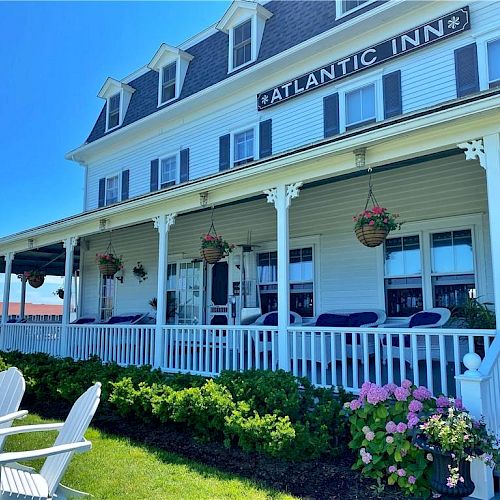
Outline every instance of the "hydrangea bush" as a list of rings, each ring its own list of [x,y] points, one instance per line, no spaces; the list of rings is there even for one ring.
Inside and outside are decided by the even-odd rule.
[[[397,485],[406,493],[414,496],[425,497],[430,494],[429,484],[431,455],[413,445],[412,440],[414,429],[419,428],[421,415],[444,411],[445,407],[456,406],[461,407],[461,402],[443,396],[437,399],[433,398],[429,390],[423,386],[417,387],[408,380],[404,380],[400,386],[389,384],[382,386],[369,382],[364,383],[359,394],[359,398],[345,404],[345,409],[348,414],[352,438],[348,447],[358,451],[358,458],[353,467],[361,470],[362,474],[377,480],[382,484]]]

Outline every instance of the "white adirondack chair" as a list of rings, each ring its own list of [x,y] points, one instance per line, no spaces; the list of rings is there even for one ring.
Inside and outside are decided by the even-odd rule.
[[[91,443],[83,437],[94,415],[100,400],[101,384],[97,383],[80,396],[73,406],[65,422],[14,427],[7,429],[0,429],[0,436],[5,436],[29,432],[58,430],[59,434],[52,447],[43,449],[19,452],[0,453],[0,500],[16,498],[44,500],[80,497],[89,495],[61,485],[60,482],[74,453],[84,452],[91,449]],[[39,473],[28,467],[23,466],[17,463],[42,457],[47,457]]]
[[[19,411],[19,407],[25,391],[25,381],[21,372],[16,368],[10,368],[7,370],[0,372],[0,429],[9,428],[15,419],[23,418],[28,412],[25,410]],[[4,438],[0,435],[0,451],[2,450]]]

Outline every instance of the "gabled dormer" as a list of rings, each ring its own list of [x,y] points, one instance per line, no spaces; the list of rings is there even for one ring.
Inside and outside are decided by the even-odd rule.
[[[148,65],[149,68],[159,73],[158,88],[158,107],[179,98],[188,67],[189,63],[193,58],[193,56],[182,50],[163,43],[158,50]]]
[[[135,90],[133,87],[110,77],[109,76],[97,96],[106,100],[106,132],[110,131],[120,126],[123,122],[132,95]]]
[[[272,16],[272,13],[256,2],[241,0],[235,0],[217,25],[217,29],[229,34],[228,73],[239,69],[256,61],[258,56],[266,21]]]

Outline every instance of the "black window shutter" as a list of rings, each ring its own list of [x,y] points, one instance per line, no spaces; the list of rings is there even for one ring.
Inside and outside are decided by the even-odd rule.
[[[129,169],[122,171],[122,178],[121,193],[121,197],[122,201],[128,199],[129,197]]]
[[[158,183],[159,165],[159,161],[160,160],[156,159],[151,161],[150,178],[150,191],[152,192],[158,190]]]
[[[181,183],[186,182],[189,180],[189,148],[187,148],[180,151],[180,181]]]
[[[455,50],[455,72],[457,97],[465,96],[479,91],[479,78],[478,71],[477,48],[475,43],[473,43]]]
[[[230,168],[230,134],[219,137],[219,170],[221,171],[226,170]]]
[[[337,93],[324,97],[323,102],[324,128],[324,138],[329,137],[337,134],[340,132],[339,117],[339,95],[340,94]]]
[[[260,122],[259,127],[259,158],[264,158],[272,155],[272,121],[273,120],[270,119]]]
[[[99,178],[99,188],[98,203],[98,207],[103,207],[105,204],[105,190],[106,180],[105,178],[101,178],[100,180]]]
[[[402,103],[401,80],[401,72],[398,70],[385,75],[384,75],[382,80],[383,86],[384,112],[384,118],[388,118],[402,114]]]

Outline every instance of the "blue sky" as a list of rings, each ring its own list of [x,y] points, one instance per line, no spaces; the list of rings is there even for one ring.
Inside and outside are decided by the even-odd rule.
[[[229,1],[123,2],[0,2],[0,60],[2,64],[2,76],[0,86],[0,143],[2,158],[0,165],[0,237],[80,212],[83,204],[83,170],[78,164],[64,160],[64,154],[82,143],[92,128],[104,101],[95,97],[107,77],[122,78],[148,63],[162,42],[176,46],[220,19],[229,5]],[[52,293],[62,281],[60,277],[36,290],[29,288],[27,300],[34,302],[61,303]],[[18,301],[19,281],[14,277],[11,301]],[[4,277],[0,276],[0,288]]]

